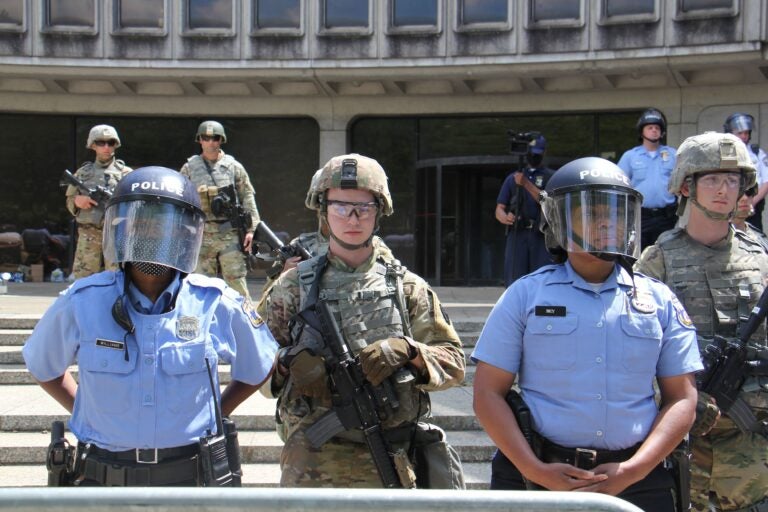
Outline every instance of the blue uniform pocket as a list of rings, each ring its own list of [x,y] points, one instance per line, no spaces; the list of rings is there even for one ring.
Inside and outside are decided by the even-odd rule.
[[[160,364],[165,375],[162,379],[163,387],[163,405],[173,412],[193,409],[200,400],[210,400],[211,392],[206,365],[206,342],[195,343],[177,344],[168,345],[160,349]],[[217,364],[217,358],[213,355],[208,356],[212,372],[216,372]]]
[[[136,366],[137,356],[135,346],[128,342],[128,360],[126,361],[125,348],[115,348],[98,346],[94,343],[81,343],[78,359],[80,374],[81,395],[85,401],[86,407],[92,406],[101,411],[114,413],[124,411],[131,403],[131,397],[135,390],[133,373]]]
[[[622,340],[622,363],[625,370],[634,373],[647,373],[654,374],[661,348],[661,342],[663,334],[658,318],[654,315],[644,315],[633,312],[632,314],[621,316],[621,326],[624,336]]]
[[[578,326],[578,318],[575,314],[562,317],[544,316],[532,316],[528,318],[524,340],[523,356],[526,364],[536,368],[548,370],[562,370],[571,368],[575,365],[577,358],[577,344],[572,335]]]

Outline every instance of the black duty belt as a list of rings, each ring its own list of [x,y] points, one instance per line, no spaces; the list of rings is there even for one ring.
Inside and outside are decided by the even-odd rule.
[[[665,207],[657,208],[641,208],[641,215],[648,217],[671,217],[676,215],[677,206],[676,204],[672,204]]]
[[[81,443],[78,449],[87,454],[83,464],[82,477],[87,480],[94,481],[104,486],[160,486],[186,482],[195,482],[200,480],[198,456],[199,450],[197,444],[174,448],[113,452],[93,446],[87,448]]]
[[[585,469],[591,469],[603,463],[620,462],[626,461],[634,455],[640,447],[641,443],[626,449],[616,450],[606,450],[586,448],[569,448],[558,445],[542,438],[542,457],[545,462],[560,462],[575,465],[578,457],[579,462],[578,467]]]
[[[88,455],[92,455],[102,459],[117,462],[130,462],[148,464],[155,464],[181,458],[189,458],[199,453],[199,445],[196,443],[185,446],[157,449],[134,449],[117,452],[114,452],[91,445],[87,450]],[[79,449],[82,453],[85,449],[85,445],[80,442]]]
[[[524,220],[516,221],[516,223],[519,229],[524,229],[528,230],[533,229],[536,225],[536,221],[535,221],[531,219],[522,219]]]

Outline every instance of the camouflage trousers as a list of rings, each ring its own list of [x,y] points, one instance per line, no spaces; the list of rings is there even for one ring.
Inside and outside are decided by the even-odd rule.
[[[710,493],[714,493],[713,504],[720,510],[733,510],[750,506],[759,502],[768,496],[768,440],[757,434],[746,434],[740,431],[730,418],[722,417],[710,433],[705,436],[692,438],[691,449],[692,453],[691,468],[691,500],[694,511],[709,511]]]
[[[206,222],[203,240],[195,272],[212,277],[218,277],[220,268],[221,276],[227,284],[245,297],[250,298],[246,283],[247,270],[245,256],[240,249],[239,239],[237,230],[231,229],[220,231],[221,225],[213,222]]]
[[[103,257],[102,246],[102,228],[91,225],[77,225],[78,236],[72,268],[72,274],[78,279],[106,270],[117,270],[117,265],[110,262],[105,262]]]
[[[302,487],[365,488],[382,488],[382,483],[367,446],[363,444],[332,438],[319,449],[312,448],[302,430],[296,430],[284,445],[281,455],[281,487]]]

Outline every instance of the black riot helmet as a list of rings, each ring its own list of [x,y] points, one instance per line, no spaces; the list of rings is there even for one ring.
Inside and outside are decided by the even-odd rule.
[[[172,169],[156,166],[138,168],[120,180],[106,208],[103,233],[104,257],[116,263],[149,263],[170,267],[185,273],[191,273],[196,266],[202,241],[205,216],[200,207],[199,197],[195,186],[189,179]]]
[[[633,261],[640,255],[640,214],[642,195],[632,187],[629,179],[625,172],[615,164],[602,158],[587,157],[575,160],[560,168],[548,182],[541,198],[542,209],[546,224],[544,229],[547,246],[555,257],[561,256],[568,252],[588,252],[607,260],[620,258]]]
[[[724,133],[731,133],[733,134],[745,131],[749,131],[750,137],[754,126],[754,118],[750,114],[742,113],[734,113],[727,118],[723,126]]]
[[[665,117],[660,111],[654,108],[649,108],[642,113],[637,122],[636,127],[640,141],[643,137],[643,128],[648,125],[654,124],[659,126],[661,130],[660,139],[652,142],[658,142],[664,138],[666,134],[666,127],[667,125]]]

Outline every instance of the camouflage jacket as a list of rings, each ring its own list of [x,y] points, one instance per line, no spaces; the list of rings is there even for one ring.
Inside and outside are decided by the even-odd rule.
[[[105,164],[97,161],[84,163],[74,174],[86,186],[92,188],[100,186],[113,191],[121,178],[133,170],[131,167],[126,166],[122,160],[113,158]],[[69,212],[74,216],[79,224],[101,227],[106,204],[99,204],[91,208],[84,210],[79,209],[75,204],[75,196],[86,194],[73,185],[68,185],[66,192],[66,206]]]

